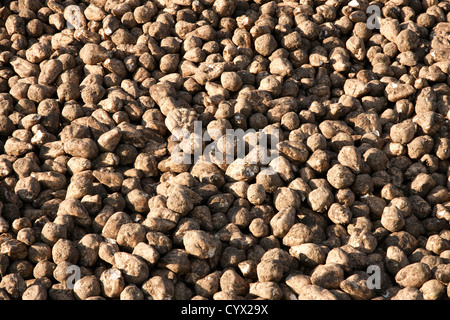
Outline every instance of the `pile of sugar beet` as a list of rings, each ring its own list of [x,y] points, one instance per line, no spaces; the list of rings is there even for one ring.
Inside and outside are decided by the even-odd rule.
[[[299,0],[295,1],[237,0],[3,0],[0,9],[0,300],[143,300],[235,300],[315,300],[441,300],[450,298],[450,75],[450,2],[434,0]],[[210,140],[194,147],[203,148],[216,141],[220,150],[234,149],[222,135],[232,128],[278,137],[278,155],[269,164],[240,158],[227,162],[210,156],[186,164],[174,160],[177,129],[192,131],[197,120]],[[247,152],[261,152],[249,143]]]

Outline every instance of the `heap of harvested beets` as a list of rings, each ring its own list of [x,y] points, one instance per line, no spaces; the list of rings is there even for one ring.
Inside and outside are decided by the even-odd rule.
[[[138,300],[260,299],[311,300],[387,299],[437,300],[450,298],[450,2],[434,0],[275,0],[2,0],[0,12],[0,300],[90,300],[103,299]],[[261,137],[270,138],[270,143],[257,143]]]

